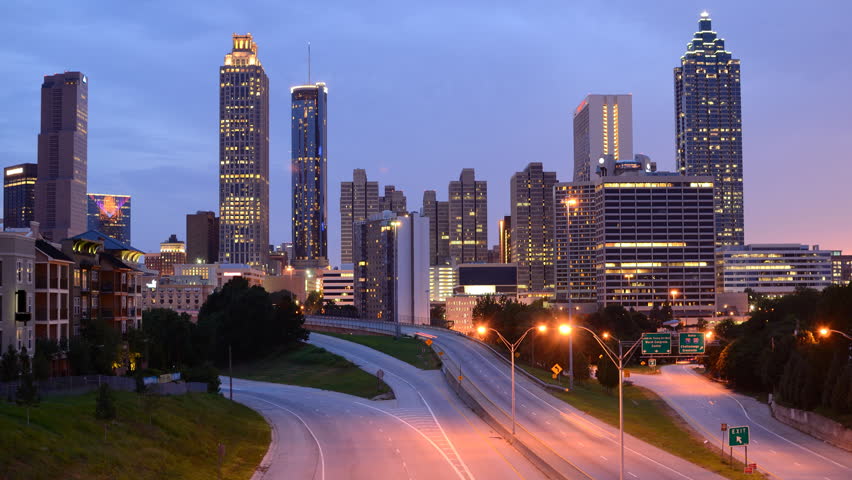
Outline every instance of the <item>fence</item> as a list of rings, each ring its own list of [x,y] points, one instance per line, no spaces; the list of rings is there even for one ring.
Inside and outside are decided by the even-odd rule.
[[[401,335],[401,327],[412,327],[420,329],[432,329],[447,332],[447,328],[435,327],[428,324],[408,323],[404,321],[399,322],[389,321],[358,319],[359,318],[310,315],[305,315],[305,326],[319,326],[331,328],[338,328],[350,330],[358,330],[391,335]]]
[[[136,382],[134,378],[102,375],[89,375],[85,376],[75,376],[57,377],[35,382],[39,395],[43,396],[83,394],[97,390],[101,384],[107,384],[113,390],[131,392],[136,391]],[[207,384],[199,382],[190,382],[186,383],[163,383],[146,386],[150,392],[161,395],[171,395],[207,391]],[[12,403],[15,399],[17,390],[20,384],[19,382],[1,382],[0,387],[0,401],[6,400]]]

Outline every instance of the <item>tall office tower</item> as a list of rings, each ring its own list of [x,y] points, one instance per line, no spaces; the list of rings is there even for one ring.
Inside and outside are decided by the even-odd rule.
[[[593,94],[586,97],[575,110],[573,122],[574,162],[574,181],[588,181],[595,167],[590,165],[604,155],[612,155],[617,160],[633,158],[632,94],[605,95]]]
[[[584,182],[558,183],[554,186],[555,224],[554,237],[556,297],[558,301],[567,301],[574,304],[595,304],[597,300],[596,280],[597,276],[596,261],[597,233],[595,195],[596,190],[594,180]]]
[[[88,119],[88,81],[86,76],[79,72],[67,72],[44,77],[41,99],[41,130],[38,136],[38,178],[36,183],[35,218],[40,224],[40,230],[45,239],[56,242],[85,232],[87,228],[87,141]]]
[[[160,243],[160,249],[159,254],[145,254],[145,266],[149,269],[158,271],[160,276],[170,276],[175,274],[174,265],[182,265],[187,263],[186,247],[184,241],[179,241],[176,235],[172,234],[165,242]]]
[[[4,168],[4,199],[3,218],[4,228],[29,228],[31,221],[35,220],[34,214],[35,202],[35,190],[39,165],[31,163],[25,163]]]
[[[715,178],[716,246],[740,245],[744,243],[743,172],[740,60],[732,58],[731,52],[725,50],[724,40],[717,37],[717,33],[711,30],[711,20],[705,11],[699,21],[699,30],[688,45],[686,53],[681,58],[681,66],[674,68],[676,128],[676,152],[679,171],[685,175],[709,175]]]
[[[504,216],[499,222],[499,226],[498,230],[499,234],[499,263],[512,263],[511,246],[512,243],[511,238],[511,224],[512,226],[511,216]]]
[[[327,238],[327,88],[324,82],[315,84],[291,87],[292,107],[291,123],[292,145],[292,155],[291,164],[293,197],[292,210],[292,223],[294,250],[292,264],[297,268],[320,268],[328,265]]]
[[[555,172],[545,172],[541,163],[532,162],[521,172],[517,172],[511,177],[510,188],[511,216],[511,252],[513,263],[518,264],[518,291],[539,292],[551,291],[554,287],[553,238],[554,205],[553,186],[557,181]]]
[[[487,182],[482,180],[475,180],[474,169],[464,168],[461,173],[458,181],[451,181],[448,188],[449,196],[449,206],[450,256],[456,264],[469,263],[486,263],[488,254],[487,229]]]
[[[219,257],[219,218],[211,211],[198,211],[194,214],[187,214],[186,219],[186,236],[187,240],[186,244],[187,260],[192,263],[212,264],[217,262]]]
[[[438,201],[434,190],[424,191],[421,216],[429,218],[429,257],[430,265],[443,265],[448,264],[450,260],[449,245],[449,202],[445,201]]]
[[[407,206],[407,200],[402,190],[396,190],[395,185],[386,185],[384,188],[384,195],[379,198],[380,211],[390,211],[398,215],[404,215],[408,213]]]
[[[410,324],[430,324],[429,311],[428,219],[415,215],[398,216],[386,211],[354,225],[354,291],[355,305],[361,317]]]
[[[353,228],[354,223],[365,220],[380,212],[379,205],[378,182],[368,181],[365,170],[356,168],[353,172],[353,180],[348,182],[341,182],[340,199],[341,225],[341,264],[353,264],[352,254]]]
[[[128,245],[131,243],[131,195],[117,195],[88,193],[88,230],[95,230]]]
[[[219,260],[224,263],[238,263],[260,268],[266,268],[269,239],[269,87],[268,78],[257,55],[257,46],[250,34],[242,35],[234,34],[232,52],[225,55],[224,64],[220,69],[219,212],[220,216],[219,243]]]

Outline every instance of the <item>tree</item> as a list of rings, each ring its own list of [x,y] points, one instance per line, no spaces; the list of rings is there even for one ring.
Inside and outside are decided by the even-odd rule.
[[[831,408],[836,412],[840,414],[844,414],[852,412],[852,365],[847,365],[837,380],[834,386],[831,398]]]
[[[103,382],[99,387],[96,399],[95,418],[102,420],[110,420],[116,418],[116,410],[113,397],[109,385]]]
[[[69,346],[68,357],[71,370],[73,375],[86,375],[93,372],[91,351],[92,349],[91,345],[87,339],[83,337],[75,337],[69,340]]]
[[[34,382],[33,376],[31,372],[27,372],[22,375],[21,382],[16,393],[16,402],[17,404],[26,408],[27,420],[27,425],[30,425],[30,408],[38,405],[40,400],[37,389]]]
[[[614,387],[618,386],[619,376],[618,368],[615,365],[606,355],[605,357],[599,359],[597,366],[597,380],[607,391],[611,391]]]
[[[17,351],[14,346],[10,344],[8,347],[7,352],[0,357],[0,381],[8,382],[17,380],[20,370],[20,358]]]
[[[195,340],[197,327],[186,313],[180,314],[170,309],[157,308],[148,310],[143,313],[142,331],[143,337],[140,342],[145,346],[137,348],[145,351],[148,367],[163,370],[173,370],[183,365],[192,366],[199,364],[201,360]]]
[[[50,374],[50,360],[46,354],[37,350],[35,355],[33,359],[33,374],[37,380],[45,380],[49,378]]]
[[[311,291],[308,295],[304,305],[305,309],[305,314],[310,315],[316,315],[322,313],[323,305],[323,296],[322,292],[318,291]]]

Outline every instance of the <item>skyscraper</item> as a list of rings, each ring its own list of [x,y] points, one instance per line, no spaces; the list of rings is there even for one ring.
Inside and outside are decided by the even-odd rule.
[[[402,190],[396,190],[395,185],[386,185],[384,188],[384,196],[379,197],[380,211],[390,211],[398,215],[403,215],[408,213],[407,206],[407,200]]]
[[[732,54],[725,49],[725,43],[711,28],[711,19],[705,11],[699,19],[699,28],[681,59],[681,66],[674,68],[676,128],[676,152],[679,171],[685,175],[709,175],[715,178],[716,246],[742,245],[744,241],[742,126],[740,77],[740,60],[732,58]]]
[[[429,251],[430,265],[441,265],[448,264],[450,256],[449,251],[449,203],[446,201],[437,201],[435,190],[426,190],[423,196],[423,203],[421,211],[421,216],[429,218]]]
[[[488,254],[487,232],[487,182],[482,180],[475,180],[475,174],[474,169],[464,168],[461,173],[458,181],[451,181],[448,186],[449,198],[449,208],[450,256],[456,264],[467,263],[486,263]]]
[[[35,190],[37,178],[38,164],[26,163],[4,168],[4,213],[3,218],[4,228],[29,228],[31,221],[35,220],[34,214],[35,204]]]
[[[35,218],[40,224],[40,231],[47,240],[57,242],[84,232],[87,228],[87,142],[88,120],[88,81],[86,76],[79,72],[67,72],[44,77],[41,94],[41,129],[38,138],[38,178],[36,183]]]
[[[613,155],[616,160],[633,158],[632,99],[632,94],[601,95],[593,94],[586,97],[575,110],[573,122],[574,160],[574,181],[589,181],[592,171],[591,162],[596,161],[604,155]]]
[[[511,247],[512,243],[511,236],[511,224],[512,226],[511,216],[504,216],[499,222],[498,232],[499,238],[499,259],[498,263],[512,263]]]
[[[123,243],[131,244],[131,197],[127,195],[117,195],[88,193],[88,230],[95,230]]]
[[[194,214],[187,214],[186,219],[186,233],[187,241],[186,246],[187,260],[192,263],[198,263],[211,264],[216,262],[219,257],[219,218],[211,211],[198,211]]]
[[[524,170],[513,175],[510,184],[511,220],[511,249],[512,261],[518,265],[518,291],[540,292],[551,291],[554,287],[554,257],[553,252],[554,204],[553,186],[557,181],[555,172],[545,172],[541,163],[532,162]]]
[[[353,239],[353,225],[357,222],[366,220],[379,212],[378,182],[368,181],[365,170],[356,168],[353,172],[353,181],[341,182],[340,199],[341,227],[341,264],[348,264],[353,263],[352,243]]]
[[[291,129],[292,138],[291,163],[293,198],[292,207],[292,222],[294,253],[292,264],[298,268],[324,267],[328,264],[327,239],[327,88],[324,83],[291,87],[292,102]]]
[[[269,89],[268,78],[257,55],[257,46],[250,34],[242,35],[233,34],[233,51],[225,55],[224,64],[220,69],[219,191],[220,235],[219,261],[226,263],[238,263],[266,269],[269,240]]]

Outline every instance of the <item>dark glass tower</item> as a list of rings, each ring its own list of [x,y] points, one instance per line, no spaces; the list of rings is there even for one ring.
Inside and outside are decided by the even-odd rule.
[[[732,53],[726,50],[724,42],[711,27],[711,20],[705,11],[700,18],[698,31],[687,47],[687,51],[681,59],[681,66],[674,68],[676,121],[676,152],[679,171],[685,175],[709,175],[715,178],[715,206],[716,242],[717,246],[744,244],[743,170],[740,71],[740,60],[732,58]]]
[[[233,37],[233,50],[225,56],[224,64],[220,69],[220,138],[219,179],[220,239],[219,260],[224,263],[236,263],[266,269],[269,240],[269,89],[268,78],[257,55],[257,46],[250,34],[235,35]]]
[[[131,244],[131,197],[127,195],[117,195],[88,193],[88,229],[97,231],[126,244]]]
[[[4,215],[3,220],[5,228],[28,228],[34,219],[35,197],[35,186],[37,179],[38,165],[31,163],[25,163],[4,168]]]
[[[298,268],[318,268],[328,265],[327,240],[327,88],[323,82],[315,84],[291,87],[292,105],[292,151],[291,164],[293,196],[292,211],[292,223],[294,250],[293,265]]]

